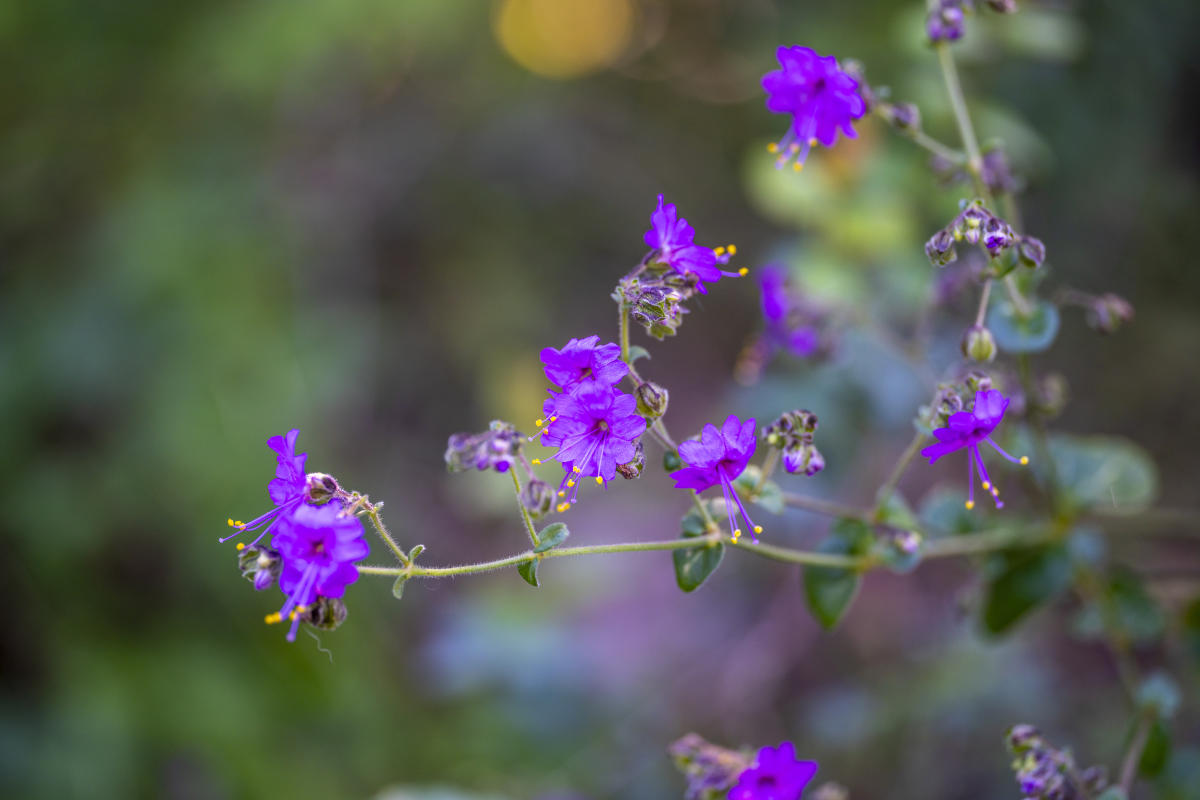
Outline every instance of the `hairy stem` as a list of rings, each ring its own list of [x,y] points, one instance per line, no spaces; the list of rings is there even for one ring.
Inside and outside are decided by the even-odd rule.
[[[379,536],[381,537],[402,564],[409,564],[408,556],[391,535],[384,523],[378,509],[383,504],[373,505],[368,503],[366,508],[368,517]]]
[[[974,323],[976,327],[983,327],[987,311],[992,283],[992,279],[988,278],[984,282],[980,297],[979,305]]]
[[[515,469],[509,469],[512,475],[517,502],[524,524],[532,544],[536,548],[539,544],[539,542],[532,519],[528,510],[522,501],[521,494],[522,489],[519,477]]]

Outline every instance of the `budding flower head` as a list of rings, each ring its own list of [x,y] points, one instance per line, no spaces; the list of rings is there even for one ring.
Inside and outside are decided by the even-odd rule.
[[[251,581],[256,591],[262,591],[274,585],[282,569],[282,560],[278,551],[265,547],[252,546],[242,549],[238,554],[239,569],[244,577]]]
[[[444,459],[450,472],[457,472],[473,469],[484,471],[492,469],[498,472],[506,472],[519,457],[521,452],[523,437],[512,424],[497,420],[491,423],[488,430],[477,434],[459,433],[449,437]]]
[[[688,785],[684,800],[705,800],[724,796],[743,772],[750,766],[751,760],[748,755],[712,744],[691,732],[670,745],[668,751],[677,768],[686,776]]]
[[[668,407],[669,393],[665,388],[655,383],[647,381],[638,386],[636,392],[638,413],[650,420],[655,420],[664,415]]]
[[[336,495],[339,489],[338,483],[332,476],[322,473],[308,473],[306,477],[306,490],[308,502],[318,505],[328,501]]]
[[[992,213],[978,199],[964,204],[962,211],[944,228],[935,233],[926,244],[926,254],[932,264],[940,267],[953,262],[957,257],[955,243],[961,241],[974,245],[980,245],[990,258],[994,260],[1009,254],[1011,249],[1022,240],[1008,222]]]
[[[962,340],[961,349],[964,356],[973,361],[984,363],[992,361],[997,353],[997,347],[993,336],[989,329],[981,325],[975,325],[967,329]]]
[[[790,163],[796,171],[802,169],[811,147],[819,143],[829,148],[834,145],[840,132],[848,138],[857,138],[852,122],[864,115],[866,108],[858,80],[840,67],[835,56],[822,56],[809,47],[796,46],[778,48],[777,56],[781,69],[769,72],[761,80],[767,96],[766,106],[770,112],[792,115],[791,123],[781,140],[770,148],[777,156],[776,167],[781,168]]]
[[[819,450],[811,444],[793,443],[788,445],[783,449],[782,462],[786,471],[793,474],[799,472],[811,477],[821,471],[825,465],[825,461]]]

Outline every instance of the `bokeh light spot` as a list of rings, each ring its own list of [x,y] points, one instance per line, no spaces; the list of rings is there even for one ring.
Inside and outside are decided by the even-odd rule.
[[[505,52],[525,68],[539,75],[556,78],[572,78],[604,67],[613,63],[627,48],[633,31],[634,11],[631,0],[502,0],[495,18],[495,34]]]

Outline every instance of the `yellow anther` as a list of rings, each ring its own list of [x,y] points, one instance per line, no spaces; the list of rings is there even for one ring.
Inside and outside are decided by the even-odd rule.
[[[794,171],[798,173],[803,169],[804,165],[802,162],[794,162],[793,167]]]
[[[531,463],[535,465],[538,465],[542,463],[541,459],[534,458],[536,459],[532,459]]]
[[[535,426],[540,427],[544,426],[545,421],[544,420],[539,418],[539,419],[535,420]]]
[[[812,146],[817,146],[818,144],[818,140],[814,137],[809,139],[809,145]]]
[[[570,503],[564,502],[556,505],[556,510],[560,513],[564,512],[570,508]]]
[[[998,497],[999,495],[998,489],[992,488],[991,492],[994,497]]]
[[[990,490],[991,488],[991,484],[987,481],[983,481],[982,484],[982,488],[985,490]]]
[[[553,415],[548,419],[547,424],[556,421],[557,417],[557,415]]]
[[[295,621],[297,616],[297,612],[298,611],[294,610],[289,614],[289,621]]]
[[[956,229],[953,234],[955,241],[963,241],[963,235],[960,231]]]
[[[569,487],[573,487],[577,484],[576,483],[573,479],[569,479],[567,482],[567,486]]]
[[[713,251],[715,255],[720,256],[724,254],[726,248],[722,246],[716,247]]]
[[[763,532],[763,530],[762,526],[760,526],[756,525],[755,527],[754,525],[754,530],[755,534],[758,534]]]
[[[728,253],[732,256],[732,255],[736,255],[737,249],[734,244],[730,244],[727,248]]]
[[[265,616],[265,624],[273,624],[281,622],[282,620],[280,613],[276,612]]]
[[[800,147],[799,143],[792,143],[789,148],[790,152],[794,153],[799,151]]]
[[[243,550],[246,546],[244,542],[240,542],[236,544],[236,549],[239,551]]]
[[[969,510],[973,509],[976,503],[972,500],[969,500],[964,503],[966,509]]]
[[[597,476],[596,479],[597,484],[601,485],[602,487],[604,484],[604,480],[601,476]]]
[[[745,267],[742,268],[740,268],[738,272],[740,276],[745,276],[749,273],[749,269]]]
[[[771,153],[776,153],[778,150],[778,144],[774,142],[767,145],[767,151]]]
[[[565,491],[561,490],[556,493],[560,497],[565,497]]]
[[[741,529],[735,529],[732,533],[731,539],[735,543],[738,541],[741,535]]]
[[[573,466],[573,472],[577,473],[581,473],[581,468],[577,466]]]
[[[234,521],[232,518],[228,518],[227,523],[230,527],[234,527]]]
[[[1027,456],[1024,456],[1020,457],[1019,462],[1022,465],[1028,465],[1029,463],[1029,457]]]

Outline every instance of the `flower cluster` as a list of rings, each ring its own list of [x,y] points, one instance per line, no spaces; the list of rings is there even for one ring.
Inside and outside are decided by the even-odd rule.
[[[1013,764],[1016,779],[1027,800],[1082,800],[1100,795],[1108,785],[1106,770],[1099,765],[1079,770],[1070,751],[1057,749],[1047,742],[1033,726],[1022,724],[1012,727],[1007,735],[1006,744],[1015,757]]]
[[[818,426],[817,416],[809,411],[801,409],[783,414],[764,431],[764,438],[768,445],[781,451],[784,468],[789,473],[803,472],[806,476],[813,476],[824,468],[825,460],[814,444],[815,432]]]
[[[1029,463],[1028,456],[1014,457],[1001,448],[990,436],[1002,420],[1010,401],[997,390],[986,389],[976,392],[972,409],[959,411],[949,414],[945,427],[933,429],[933,434],[937,442],[921,450],[921,454],[932,464],[947,454],[964,449],[968,451],[969,491],[966,509],[974,509],[975,468],[978,467],[983,489],[992,496],[997,508],[1003,508],[1003,503],[999,498],[999,490],[990,478],[978,446],[980,442],[986,442],[1008,461],[1025,465]]]
[[[752,757],[748,751],[735,751],[712,744],[695,734],[688,734],[672,744],[668,751],[678,768],[687,778],[686,800],[798,800],[818,770],[817,762],[797,760],[793,743],[786,741],[776,747],[763,747]]]
[[[752,531],[752,539],[757,542],[756,534],[761,533],[763,528],[753,523],[733,483],[742,474],[757,447],[756,423],[753,418],[743,422],[736,415],[730,415],[719,429],[711,423],[705,426],[699,438],[682,442],[677,450],[686,467],[671,473],[677,487],[700,492],[719,485],[723,493],[732,538],[735,543],[743,533],[736,523],[735,508]]]
[[[620,357],[620,347],[615,343],[599,344],[599,337],[594,335],[583,339],[571,339],[562,349],[546,348],[541,352],[544,373],[553,386],[543,405],[544,418],[536,420],[543,445],[559,448],[553,458],[561,462],[565,473],[558,490],[558,497],[565,498],[556,508],[561,514],[577,501],[580,478],[593,477],[600,486],[615,477],[619,466],[628,465],[639,457],[637,445],[647,426],[646,419],[637,413],[638,398],[619,389],[617,385],[629,372],[629,367]]]
[[[976,0],[937,0],[927,14],[926,23],[926,33],[931,43],[959,40],[965,32],[965,14],[974,10],[977,5],[984,5],[999,13],[1011,13],[1016,11],[1016,0],[985,0],[981,3]]]
[[[989,258],[1011,268],[1019,264],[1032,268],[1040,266],[1045,261],[1045,248],[1043,243],[1035,237],[1018,234],[1007,221],[992,213],[978,199],[964,204],[963,210],[946,226],[934,234],[926,243],[925,251],[932,265],[941,267],[954,262],[958,256],[956,244],[964,241],[973,245],[981,245]]]
[[[236,532],[220,540],[224,542],[246,532],[261,531],[249,545],[238,542],[239,566],[244,576],[251,580],[256,590],[263,591],[277,582],[286,599],[280,611],[266,617],[268,623],[292,620],[287,640],[294,641],[299,624],[306,621],[319,627],[336,627],[346,615],[341,600],[346,587],[358,579],[356,563],[367,557],[369,550],[359,518],[346,503],[348,496],[330,475],[303,472],[307,455],[294,453],[299,430],[293,429],[284,436],[271,437],[267,444],[277,455],[276,477],[267,485],[274,508],[249,523],[228,520]],[[258,545],[269,534],[270,544]]]
[[[457,472],[473,469],[484,471],[492,469],[498,472],[506,472],[521,455],[523,435],[509,423],[497,420],[491,423],[488,430],[479,434],[462,433],[454,434],[449,438],[444,457],[449,472]]]
[[[841,68],[834,56],[821,56],[811,48],[800,46],[778,47],[777,56],[781,69],[769,72],[762,78],[762,86],[767,94],[766,106],[771,112],[791,115],[792,121],[781,140],[769,146],[770,151],[778,154],[776,165],[779,169],[791,162],[796,172],[802,169],[811,147],[817,144],[832,147],[836,142],[839,130],[849,139],[857,136],[851,122],[865,115],[866,105],[860,93],[860,81]]]
[[[628,308],[631,320],[643,326],[649,334],[661,340],[676,333],[688,311],[684,304],[697,294],[707,294],[706,283],[715,283],[722,277],[737,277],[746,275],[747,269],[733,271],[720,269],[737,253],[734,245],[710,248],[695,244],[695,231],[685,218],[680,217],[674,204],[666,203],[663,196],[659,194],[657,207],[651,217],[651,228],[644,233],[644,241],[651,249],[638,266],[622,280],[614,293],[614,299]]]

